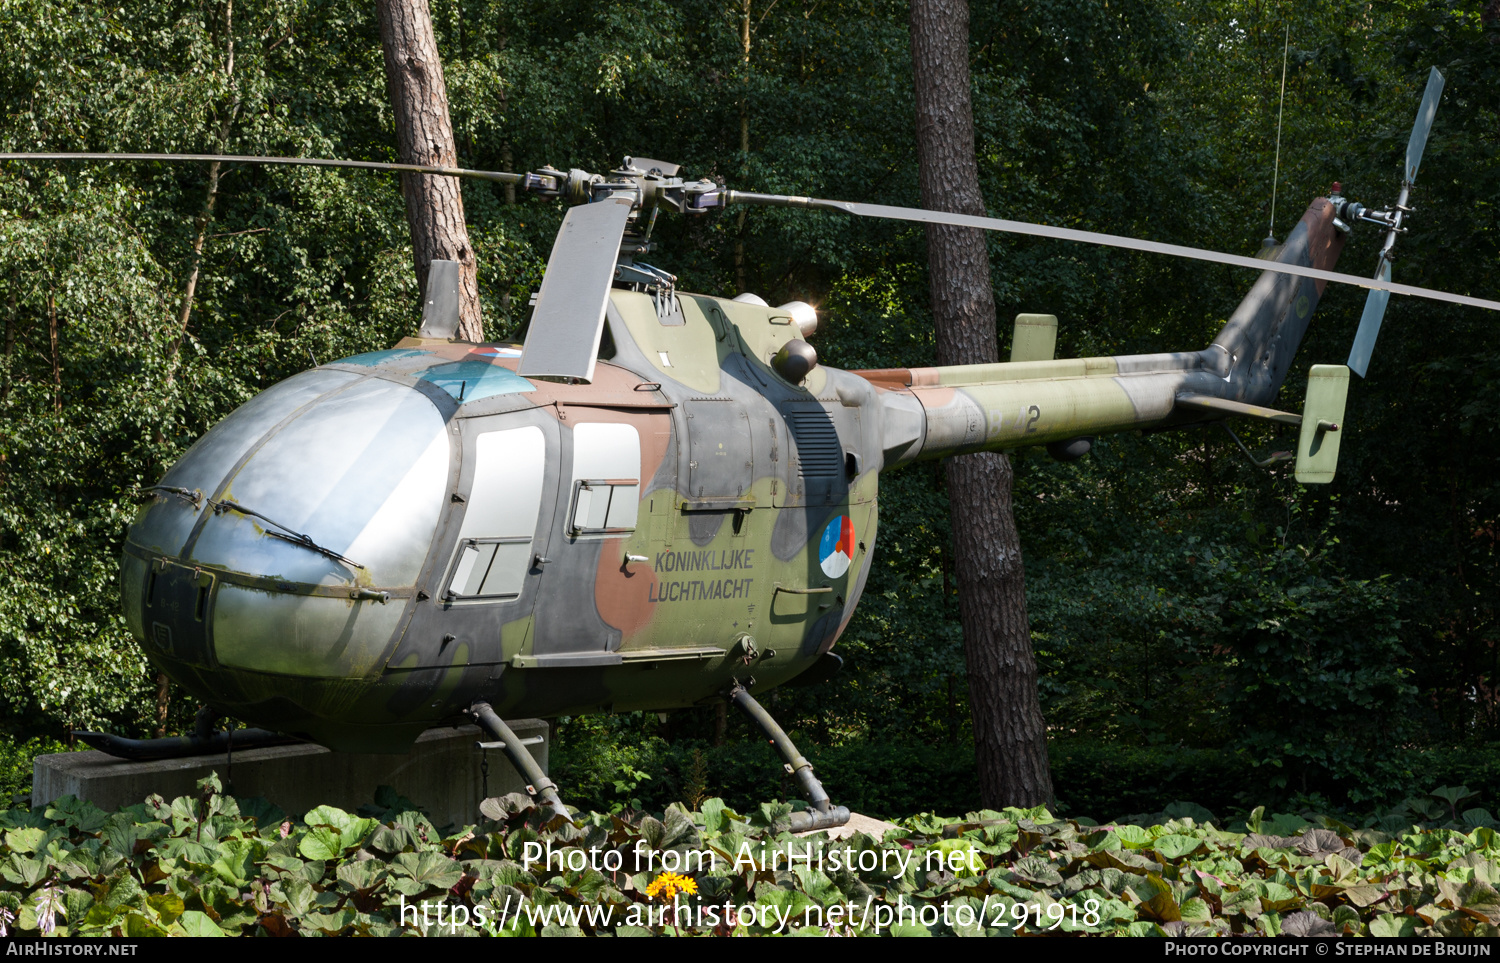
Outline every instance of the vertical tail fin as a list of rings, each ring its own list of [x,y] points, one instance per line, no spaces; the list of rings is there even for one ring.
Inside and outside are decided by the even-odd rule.
[[[1207,351],[1216,356],[1220,375],[1231,384],[1233,397],[1246,403],[1264,405],[1274,400],[1327,282],[1272,272],[1263,272]],[[1335,225],[1335,205],[1327,198],[1314,199],[1284,244],[1268,251],[1267,258],[1283,263],[1294,263],[1332,271],[1345,243],[1345,232]]]

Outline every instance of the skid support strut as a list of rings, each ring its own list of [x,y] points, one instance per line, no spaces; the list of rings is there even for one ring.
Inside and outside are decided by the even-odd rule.
[[[833,807],[830,798],[814,774],[811,764],[797,749],[785,732],[763,707],[737,682],[730,691],[729,699],[737,708],[748,716],[768,739],[783,760],[787,771],[795,777],[811,804],[810,809],[790,814],[791,832],[802,832],[829,829],[845,825],[851,819],[848,807]]]
[[[469,712],[479,726],[496,739],[516,770],[524,779],[527,791],[531,798],[546,806],[565,818],[571,820],[571,815],[557,793],[556,785],[546,775],[522,743],[520,739],[486,702],[476,702],[470,708]]]

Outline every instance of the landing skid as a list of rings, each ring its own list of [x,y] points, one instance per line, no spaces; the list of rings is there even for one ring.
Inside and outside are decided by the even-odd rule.
[[[214,730],[213,726],[220,717],[215,710],[205,707],[198,712],[193,735],[150,739],[133,739],[100,732],[73,731],[74,736],[93,748],[115,757],[132,761],[153,761],[207,755],[217,755],[236,750],[246,750],[276,746],[300,744],[305,740],[283,734],[256,728]]]

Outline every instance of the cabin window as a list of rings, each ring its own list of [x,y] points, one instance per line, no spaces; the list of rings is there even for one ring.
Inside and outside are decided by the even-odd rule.
[[[512,596],[520,594],[525,574],[530,566],[531,538],[526,536],[504,538],[464,540],[460,545],[457,564],[450,585],[450,593],[456,596],[477,597]]]
[[[625,534],[634,531],[637,523],[640,494],[640,434],[632,424],[582,423],[575,427],[573,433],[574,450],[572,480],[572,496],[569,534],[573,536]]]
[[[519,595],[532,564],[533,540],[539,513],[545,465],[545,441],[540,427],[533,426],[479,434],[475,439],[473,480],[446,591],[449,598],[507,598]]]
[[[632,479],[585,479],[577,481],[575,489],[572,535],[630,533],[636,526],[639,498],[639,480]]]

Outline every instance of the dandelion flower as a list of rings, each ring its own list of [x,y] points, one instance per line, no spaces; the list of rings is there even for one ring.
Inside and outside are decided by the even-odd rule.
[[[646,891],[648,898],[656,899],[659,895],[664,901],[672,901],[680,893],[696,895],[698,891],[696,881],[689,877],[670,872],[663,872],[648,886]]]

